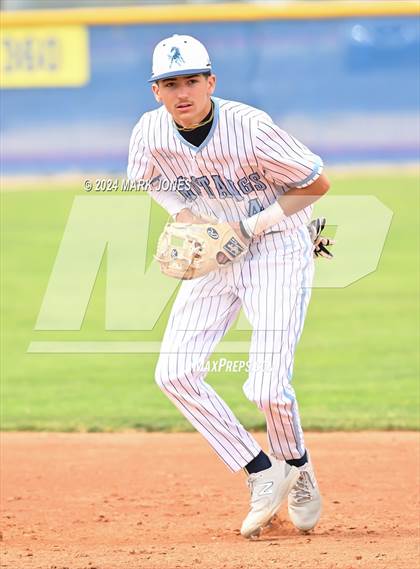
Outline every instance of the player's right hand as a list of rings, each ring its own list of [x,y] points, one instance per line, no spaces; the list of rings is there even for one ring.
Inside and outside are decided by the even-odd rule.
[[[326,224],[326,218],[322,217],[321,218],[317,218],[311,221],[307,226],[310,236],[314,246],[314,257],[323,257],[329,259],[333,259],[333,254],[326,248],[333,245],[334,245],[335,241],[326,237],[323,237],[321,234]]]

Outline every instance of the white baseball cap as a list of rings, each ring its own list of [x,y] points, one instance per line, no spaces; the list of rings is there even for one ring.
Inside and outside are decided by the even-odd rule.
[[[156,45],[153,55],[152,75],[148,82],[154,82],[161,79],[178,76],[211,72],[211,62],[207,51],[203,44],[193,37],[186,35],[175,35],[163,40]]]

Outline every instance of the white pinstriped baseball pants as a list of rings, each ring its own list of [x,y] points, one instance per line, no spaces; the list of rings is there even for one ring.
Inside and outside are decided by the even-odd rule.
[[[282,460],[297,459],[304,453],[304,443],[297,402],[291,382],[295,350],[301,334],[310,297],[313,275],[312,245],[305,225],[296,230],[266,235],[253,241],[247,254],[239,261],[198,279],[183,282],[172,309],[162,344],[160,357],[156,369],[156,382],[191,423],[207,440],[219,456],[232,471],[239,471],[261,451],[260,446],[238,421],[230,409],[205,380],[204,366],[216,346],[235,319],[242,306],[253,328],[249,359],[249,374],[244,386],[244,393],[265,414],[270,452]]]

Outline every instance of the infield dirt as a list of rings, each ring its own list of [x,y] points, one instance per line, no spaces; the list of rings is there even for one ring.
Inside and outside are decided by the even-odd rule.
[[[324,514],[315,531],[307,535],[301,534],[290,524],[284,506],[274,523],[259,540],[245,541],[239,534],[239,528],[248,508],[248,496],[244,474],[231,475],[199,435],[194,434],[130,433],[102,434],[2,433],[2,546],[0,566],[9,569],[264,569],[272,568],[293,569],[411,569],[418,568],[419,550],[419,434],[411,432],[307,433],[306,442],[311,451],[324,500]],[[256,434],[257,439],[265,446],[264,434]]]

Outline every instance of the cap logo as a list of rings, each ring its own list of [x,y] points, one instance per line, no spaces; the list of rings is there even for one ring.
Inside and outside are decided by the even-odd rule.
[[[182,56],[178,47],[172,47],[169,54],[168,55],[170,62],[169,66],[172,67],[172,64],[176,63],[174,64],[180,65],[185,62]]]

